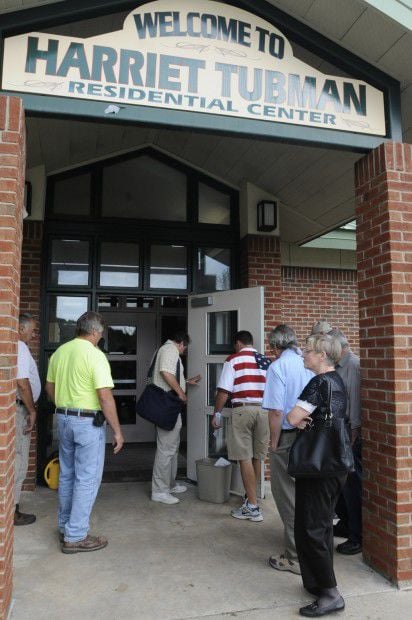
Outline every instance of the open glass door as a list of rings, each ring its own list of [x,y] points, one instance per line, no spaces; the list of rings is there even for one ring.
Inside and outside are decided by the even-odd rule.
[[[233,351],[233,335],[240,330],[248,330],[253,334],[255,348],[261,352],[264,347],[264,287],[257,287],[212,293],[207,295],[193,295],[188,298],[188,331],[192,339],[188,359],[188,376],[202,374],[202,380],[197,388],[189,386],[187,425],[188,439],[187,446],[187,475],[189,479],[196,480],[196,460],[206,457],[226,456],[226,422],[216,438],[210,424],[210,417],[213,411],[216,386],[224,361]],[[223,412],[225,416],[230,415],[230,409],[225,408]]]

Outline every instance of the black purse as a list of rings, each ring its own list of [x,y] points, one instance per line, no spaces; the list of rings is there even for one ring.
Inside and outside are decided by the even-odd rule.
[[[166,391],[150,382],[144,389],[136,405],[136,411],[139,416],[161,428],[170,431],[175,427],[179,413],[182,412],[183,402],[173,390]],[[147,375],[148,379],[151,379],[158,353],[157,350]],[[178,359],[176,370],[176,379],[179,384],[180,381],[180,359]]]
[[[345,475],[354,470],[354,462],[349,430],[349,425],[346,419],[334,417],[331,408],[332,389],[330,380],[328,380],[328,403],[325,416],[321,418],[315,418],[312,423],[303,430],[299,431],[295,440],[290,449],[288,467],[288,473],[295,478],[325,478]]]

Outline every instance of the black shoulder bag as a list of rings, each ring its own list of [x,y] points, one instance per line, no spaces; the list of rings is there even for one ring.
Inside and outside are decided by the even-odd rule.
[[[330,380],[328,380],[328,401],[325,416],[320,418],[315,418],[312,423],[303,430],[299,431],[295,440],[290,449],[288,467],[288,473],[295,478],[324,478],[344,475],[354,470],[354,462],[347,419],[333,416],[331,406],[332,388]]]
[[[176,424],[179,413],[182,412],[183,402],[173,390],[166,391],[150,382],[144,389],[136,405],[136,410],[139,416],[165,430],[172,430]],[[148,379],[151,379],[158,353],[157,350],[147,375]],[[176,370],[176,379],[179,384],[180,381],[180,359],[178,359]]]

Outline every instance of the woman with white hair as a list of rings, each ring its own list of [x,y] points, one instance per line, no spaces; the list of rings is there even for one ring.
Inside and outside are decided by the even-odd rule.
[[[333,567],[333,518],[337,501],[347,477],[347,474],[328,477],[295,477],[295,540],[304,588],[318,598],[315,602],[300,609],[300,614],[307,617],[318,617],[330,614],[344,609],[345,603],[338,590]],[[309,336],[303,353],[305,366],[316,374],[309,382],[300,395],[296,405],[288,414],[287,419],[291,425],[303,429],[317,419],[324,418],[329,406],[336,418],[346,418],[346,392],[342,379],[335,370],[335,364],[339,361],[341,354],[341,345],[337,339],[329,335],[318,334]]]

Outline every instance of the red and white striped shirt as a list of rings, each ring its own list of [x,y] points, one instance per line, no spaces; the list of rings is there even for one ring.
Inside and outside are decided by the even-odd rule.
[[[257,352],[254,348],[246,347],[240,351],[229,356],[225,361],[217,387],[232,394],[232,402],[248,402],[261,403],[265,387],[266,377],[266,373],[270,360]],[[263,363],[259,363],[260,358]]]

